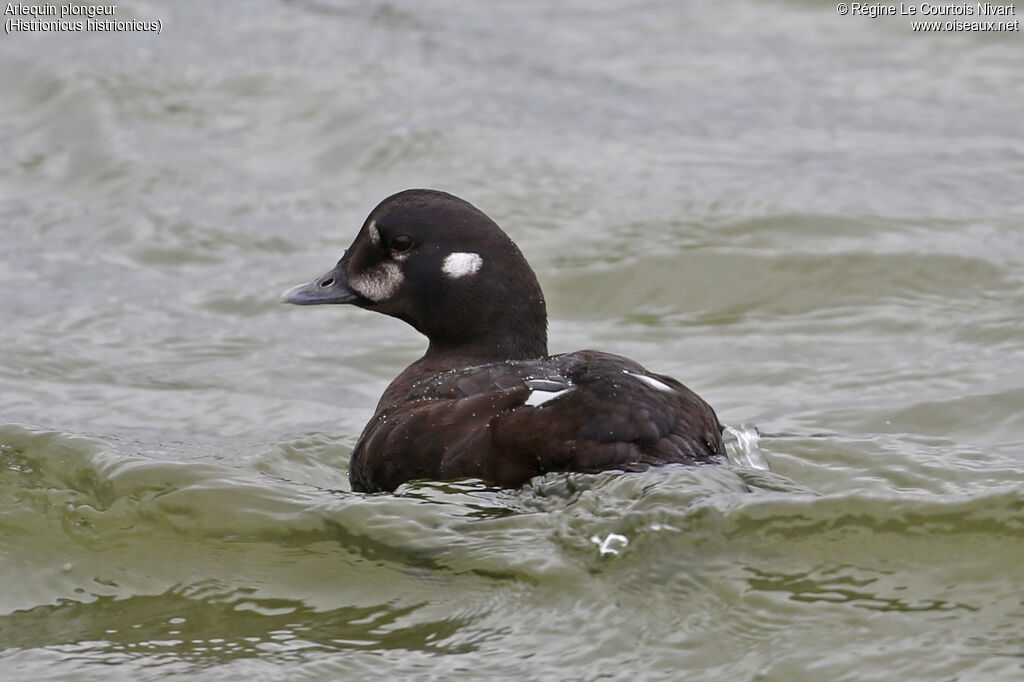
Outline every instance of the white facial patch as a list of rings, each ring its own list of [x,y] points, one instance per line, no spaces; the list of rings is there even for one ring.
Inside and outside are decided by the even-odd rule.
[[[398,265],[393,262],[385,262],[350,278],[349,286],[362,296],[374,302],[381,302],[390,299],[397,291],[403,280],[403,275]]]
[[[455,279],[476,273],[482,266],[483,260],[479,254],[467,252],[454,252],[445,257],[442,267],[443,273],[449,277]]]
[[[379,247],[381,240],[379,232],[376,226],[375,221],[371,221],[367,227],[368,234],[371,241],[375,247]]]
[[[623,372],[628,375],[639,379],[653,388],[665,392],[676,393],[675,389],[660,381],[655,378],[630,372],[624,370]]]

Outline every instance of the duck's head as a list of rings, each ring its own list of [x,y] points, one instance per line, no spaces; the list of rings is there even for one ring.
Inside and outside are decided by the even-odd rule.
[[[435,190],[412,189],[388,197],[369,214],[356,237],[334,268],[308,283],[291,288],[280,297],[283,302],[301,305],[328,304],[350,304],[403,319],[430,339],[429,353],[452,353],[482,361],[530,359],[546,355],[546,306],[537,278],[518,248],[496,223],[473,205],[453,195]]]

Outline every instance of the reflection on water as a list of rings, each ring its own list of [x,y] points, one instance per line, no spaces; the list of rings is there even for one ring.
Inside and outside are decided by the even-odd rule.
[[[247,599],[243,594],[211,595],[217,591],[210,585],[152,596],[135,596],[124,599],[101,597],[87,603],[71,601],[16,612],[0,617],[0,647],[26,649],[43,648],[59,651],[85,664],[133,661],[143,666],[159,667],[164,673],[196,671],[242,659],[267,656],[281,664],[304,660],[316,651],[329,652],[352,650],[406,649],[437,655],[470,653],[474,647],[464,642],[449,643],[451,636],[469,623],[460,618],[421,622],[412,619],[420,607],[416,605],[394,608],[383,605],[341,608],[322,613],[299,602],[276,599]]]
[[[749,583],[751,589],[767,592],[777,592],[794,601],[812,603],[816,602],[847,603],[857,607],[882,611],[946,611],[956,609],[979,610],[965,603],[954,603],[941,599],[928,599],[912,602],[900,597],[879,594],[873,590],[884,590],[882,586],[877,585],[878,577],[860,577],[843,573],[841,568],[828,568],[819,574],[796,573],[792,574],[778,574],[749,569],[752,574]],[[853,574],[860,573],[855,567],[848,567]],[[892,588],[896,590],[906,589],[906,585]]]

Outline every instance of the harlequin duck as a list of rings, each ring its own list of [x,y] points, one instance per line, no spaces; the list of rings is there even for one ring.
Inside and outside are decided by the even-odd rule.
[[[546,304],[535,274],[515,244],[489,217],[468,202],[442,191],[413,189],[386,198],[368,216],[351,246],[332,270],[283,294],[281,301],[298,305],[349,304],[402,319],[430,339],[426,353],[402,372],[385,391],[352,452],[349,476],[353,491],[390,491],[410,480],[473,477],[513,488],[542,473],[554,471],[637,471],[668,463],[692,464],[718,460],[725,452],[717,415],[703,399],[671,377],[652,373],[628,358],[591,350],[548,356]]]

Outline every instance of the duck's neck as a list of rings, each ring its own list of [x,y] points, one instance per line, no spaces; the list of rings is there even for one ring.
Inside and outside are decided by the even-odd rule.
[[[436,367],[440,371],[496,362],[536,359],[547,356],[547,344],[546,325],[538,327],[532,324],[529,329],[519,328],[488,328],[477,334],[455,339],[433,337],[421,361]]]
[[[432,367],[439,371],[495,362],[536,359],[547,356],[547,320],[546,303],[531,272],[531,278],[514,286],[510,291],[527,291],[528,295],[512,296],[497,296],[482,300],[463,300],[444,309],[442,314],[428,318],[415,326],[430,339],[427,351],[419,362]]]
[[[547,356],[546,329],[546,319],[539,327],[535,324],[528,329],[525,325],[517,329],[491,331],[485,336],[469,336],[456,343],[446,342],[446,339],[431,338],[427,349],[423,356],[409,366],[391,383],[382,396],[377,406],[377,414],[391,405],[402,400],[417,383],[441,372],[459,370],[469,367],[498,362],[539,359]]]

